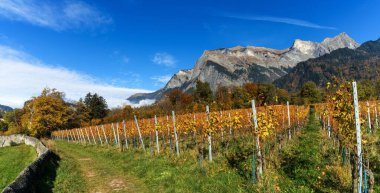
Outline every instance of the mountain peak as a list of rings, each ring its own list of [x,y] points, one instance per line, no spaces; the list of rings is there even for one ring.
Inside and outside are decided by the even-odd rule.
[[[180,70],[175,74],[172,77],[166,85],[164,89],[166,90],[180,87],[183,84],[187,81],[189,81],[192,75],[193,71],[192,69],[188,70]]]
[[[347,33],[343,32],[338,35],[332,38],[325,38],[321,44],[327,47],[329,50],[330,51],[334,50],[340,47],[346,47],[352,49],[359,47],[359,44],[350,37],[349,37]]]
[[[296,39],[293,44],[291,48],[292,49],[294,50],[295,49],[301,52],[302,53],[309,54],[309,53],[314,51],[317,46],[317,43],[310,41],[305,41],[298,39]]]

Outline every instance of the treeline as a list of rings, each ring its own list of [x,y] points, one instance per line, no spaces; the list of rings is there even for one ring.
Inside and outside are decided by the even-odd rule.
[[[97,94],[88,93],[84,98],[74,102],[65,100],[65,94],[54,89],[45,88],[40,95],[25,102],[23,108],[13,110],[5,113],[0,120],[0,132],[6,132],[6,134],[23,133],[37,137],[50,136],[52,131],[57,130],[75,128],[133,119],[134,114],[141,118],[151,118],[155,115],[159,116],[170,115],[172,110],[175,110],[177,114],[181,114],[199,112],[205,112],[205,105],[209,105],[212,111],[225,110],[243,108],[250,108],[250,101],[254,98],[258,106],[269,105],[284,104],[288,101],[292,104],[299,105],[326,102],[328,94],[327,88],[318,88],[314,82],[306,82],[299,91],[294,93],[289,93],[284,89],[278,88],[272,84],[268,83],[247,83],[241,86],[229,87],[220,87],[213,93],[208,83],[198,81],[194,90],[185,93],[178,89],[168,92],[160,101],[153,105],[136,108],[127,105],[109,110],[105,99]],[[358,83],[358,94],[360,100],[379,99],[380,93],[380,81],[373,81],[365,80]],[[336,80],[334,84],[338,84]]]
[[[277,87],[273,84],[269,83],[246,83],[241,86],[229,87],[220,86],[214,94],[208,83],[198,81],[194,90],[187,92],[183,92],[177,89],[167,93],[159,102],[153,105],[133,109],[129,105],[121,108],[112,109],[105,119],[106,122],[112,122],[121,121],[125,119],[132,119],[134,114],[142,118],[150,118],[156,115],[169,115],[173,109],[177,114],[181,114],[205,111],[205,106],[208,104],[213,111],[220,110],[224,110],[242,108],[250,108],[250,101],[254,98],[258,106],[268,105],[285,104],[288,100],[291,104],[300,105],[318,103],[327,101],[328,92],[327,88],[320,88],[312,81],[306,82],[301,89],[294,93],[290,93],[286,90]],[[375,81],[365,80],[358,83],[358,90],[359,100],[380,99],[380,81]],[[339,80],[333,77],[333,84],[339,84]]]
[[[26,134],[36,137],[50,136],[51,132],[56,130],[67,129],[89,125],[102,123],[104,118],[106,117],[109,112],[105,99],[97,94],[88,93],[83,100],[81,99],[76,102],[72,102],[65,100],[65,94],[54,89],[45,88],[42,92],[40,96],[31,99],[25,102],[23,108],[15,109],[13,111],[9,111],[5,113],[0,121],[0,132],[4,132],[6,134],[13,134],[17,133]]]

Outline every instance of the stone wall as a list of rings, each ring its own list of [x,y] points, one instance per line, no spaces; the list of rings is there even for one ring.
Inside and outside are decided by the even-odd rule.
[[[33,146],[36,150],[38,155],[37,159],[31,163],[28,167],[24,169],[14,181],[7,187],[3,191],[3,193],[26,193],[35,192],[36,187],[36,182],[42,174],[44,170],[44,168],[53,156],[53,153],[41,143],[38,139],[24,135],[13,135],[9,136],[0,136],[0,148],[3,147],[10,146],[13,144],[20,144],[24,143],[27,145]]]

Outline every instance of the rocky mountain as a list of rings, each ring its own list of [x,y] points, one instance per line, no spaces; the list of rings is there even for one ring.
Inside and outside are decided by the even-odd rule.
[[[13,109],[11,107],[3,105],[0,105],[0,113],[2,113],[8,111],[12,111]]]
[[[274,83],[278,86],[293,91],[300,88],[305,83],[308,81],[314,81],[319,86],[324,86],[334,77],[335,77],[341,80],[354,80],[358,81],[363,80],[380,80],[380,38],[376,41],[369,41],[362,44],[361,46],[354,50],[346,48],[338,49],[326,55],[297,64],[288,74],[278,79]]]
[[[126,100],[128,100],[132,103],[138,104],[140,101],[145,100],[159,100],[163,95],[165,93],[169,92],[174,89],[180,88],[187,82],[191,79],[193,70],[180,70],[180,71],[173,75],[164,88],[158,90],[152,93],[138,93],[133,95]]]
[[[150,99],[158,100],[167,92],[174,89],[180,89],[185,92],[189,91],[194,88],[198,80],[209,83],[212,91],[216,91],[219,86],[238,86],[248,82],[271,82],[287,74],[290,69],[294,67],[298,63],[313,58],[319,57],[339,48],[356,49],[359,45],[345,33],[342,33],[333,38],[327,38],[321,42],[304,41],[297,39],[289,49],[279,50],[261,47],[248,46],[246,47],[239,46],[231,48],[225,48],[207,51],[199,58],[192,70],[184,71],[180,71],[174,75],[165,87],[153,93],[140,94],[136,94],[128,98],[131,103],[137,103],[141,100]]]

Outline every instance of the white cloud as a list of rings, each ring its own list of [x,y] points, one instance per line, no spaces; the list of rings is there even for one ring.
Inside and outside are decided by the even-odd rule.
[[[68,29],[88,27],[93,28],[104,24],[108,24],[112,23],[112,19],[109,17],[103,14],[96,8],[84,2],[77,0],[65,1],[43,0],[0,0],[0,15],[12,20],[28,22],[34,25],[50,28],[59,31]]]
[[[161,76],[154,76],[150,78],[156,82],[156,86],[157,85],[165,84],[171,79],[172,75],[165,75]]]
[[[134,108],[138,107],[147,106],[152,104],[156,101],[153,99],[143,99],[145,100],[141,100],[137,103],[133,103],[128,100],[127,99],[127,103],[125,104],[132,106]]]
[[[115,107],[120,106],[127,102],[126,98],[135,93],[148,92],[152,91],[141,89],[134,89],[115,86],[108,84],[100,83],[90,76],[66,69],[61,67],[49,66],[44,64],[35,58],[17,50],[4,46],[0,46],[0,89],[1,93],[0,98],[0,104],[7,105],[14,107],[21,107],[25,101],[29,99],[33,96],[38,96],[44,87],[55,88],[66,93],[66,98],[73,100],[77,100],[81,97],[84,97],[87,92],[97,93],[104,97],[107,101],[109,107]]]
[[[152,60],[153,63],[166,66],[169,67],[174,67],[177,61],[176,60],[173,56],[167,53],[163,52],[160,52],[155,54]]]
[[[291,18],[283,17],[262,16],[256,16],[250,17],[231,15],[229,15],[225,17],[231,18],[244,20],[259,21],[266,21],[270,22],[281,23],[298,26],[310,28],[323,29],[328,29],[333,30],[337,29],[335,27],[325,26],[314,23],[308,21]]]

